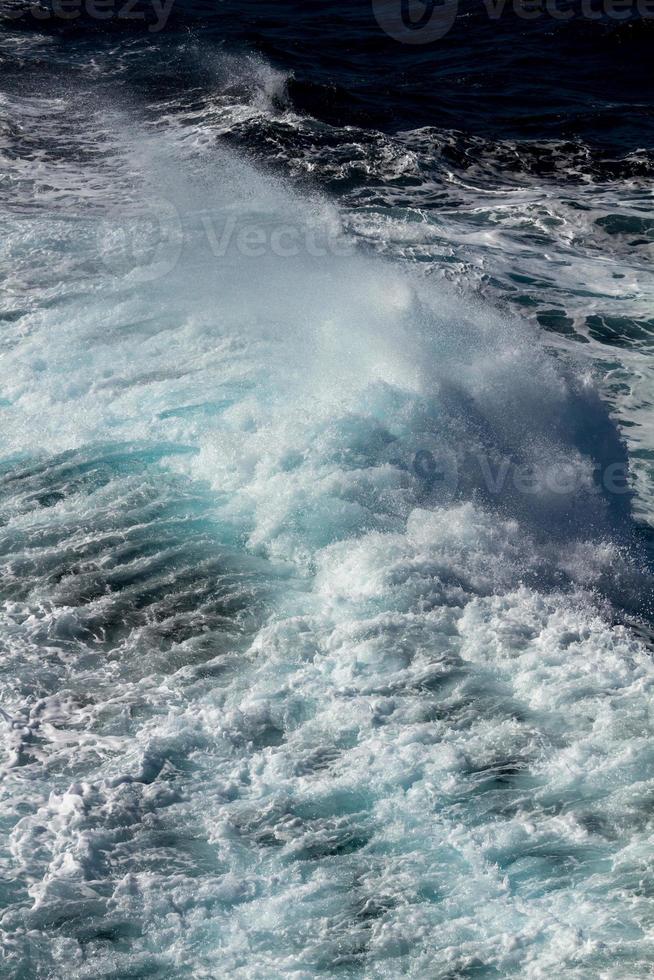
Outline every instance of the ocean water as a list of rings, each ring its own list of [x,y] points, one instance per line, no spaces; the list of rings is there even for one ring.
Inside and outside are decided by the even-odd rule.
[[[14,980],[95,978],[421,978],[638,978],[654,970],[652,559],[654,428],[652,413],[654,112],[647,57],[652,21],[489,19],[479,7],[461,4],[451,32],[427,45],[403,45],[384,33],[368,5],[227,3],[173,7],[162,29],[86,16],[67,22],[6,3],[0,47],[1,252],[0,469],[0,880],[1,976]]]

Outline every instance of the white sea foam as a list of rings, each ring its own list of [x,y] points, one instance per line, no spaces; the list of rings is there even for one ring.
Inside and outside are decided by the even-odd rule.
[[[257,228],[340,227],[339,213],[323,201],[294,195],[232,154],[175,143],[166,131],[147,140],[124,127],[122,152],[139,176],[132,193],[146,203],[146,218],[98,191],[94,217],[18,220],[8,230],[14,272],[46,239],[53,244],[2,362],[4,480],[2,722],[7,732],[1,809],[8,846],[2,851],[5,961],[11,975],[43,976],[417,977],[494,976],[648,977],[653,960],[651,926],[652,668],[650,652],[621,619],[637,606],[649,584],[631,537],[627,497],[608,493],[591,473],[623,458],[615,429],[582,369],[547,354],[536,330],[408,273],[402,266],[358,255],[212,253],[203,218]],[[571,462],[574,488],[564,493],[496,484],[503,463],[536,468]],[[440,469],[438,478],[415,463],[424,451]],[[154,255],[167,266],[166,275],[147,276]],[[15,278],[16,311],[25,287]]]

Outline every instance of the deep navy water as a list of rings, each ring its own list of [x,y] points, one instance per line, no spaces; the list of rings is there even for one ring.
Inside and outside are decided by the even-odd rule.
[[[219,0],[198,3],[0,0],[0,976],[20,980],[411,978],[645,978],[654,970],[653,482],[654,8],[575,0],[539,11],[510,4]]]

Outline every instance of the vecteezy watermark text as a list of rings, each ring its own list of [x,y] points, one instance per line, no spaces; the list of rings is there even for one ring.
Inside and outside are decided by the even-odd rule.
[[[588,491],[593,487],[611,495],[623,496],[632,492],[628,463],[624,461],[613,461],[602,464],[594,464],[591,468],[561,459],[550,460],[544,459],[535,463],[518,463],[508,458],[494,460],[482,453],[470,453],[458,458],[450,452],[421,448],[413,455],[410,468],[429,491],[433,490],[449,498],[459,487],[464,472],[466,483],[472,482],[477,489],[490,496],[513,495],[563,496]]]
[[[1,20],[17,20],[29,17],[39,22],[57,21],[64,22],[72,22],[82,17],[100,21],[123,21],[135,24],[143,24],[150,33],[160,32],[166,25],[175,0],[45,0],[32,0],[32,2],[3,7]]]
[[[327,219],[296,221],[291,217],[261,216],[256,213],[236,215],[213,210],[183,216],[171,201],[153,198],[140,203],[132,213],[109,217],[100,223],[97,234],[99,254],[104,266],[115,275],[129,275],[133,281],[152,281],[168,275],[175,269],[186,248],[192,249],[195,255],[203,253],[212,260],[227,260],[234,255],[247,260],[263,259],[268,255],[282,260],[303,257],[309,260],[319,260],[331,256],[341,258],[351,257],[355,250],[354,240],[343,233],[340,223]]]
[[[511,13],[520,19],[529,21],[545,17],[560,21],[567,21],[574,18],[596,21],[605,19],[621,21],[629,18],[654,19],[654,0],[479,0],[479,8],[485,12],[490,21],[496,21]],[[444,37],[452,28],[459,13],[459,0],[372,0],[372,8],[376,21],[385,33],[400,43],[414,45],[424,45]]]
[[[329,255],[348,256],[353,253],[353,243],[339,232],[323,224],[265,223],[251,221],[243,223],[232,216],[222,223],[210,215],[203,215],[200,220],[213,255],[217,257],[224,257],[232,248],[245,258],[259,258],[269,253],[281,258],[290,258],[305,254],[313,258],[323,258]]]

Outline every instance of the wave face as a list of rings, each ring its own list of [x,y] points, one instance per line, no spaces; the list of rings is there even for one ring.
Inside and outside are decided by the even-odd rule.
[[[458,270],[435,249],[415,263],[395,229],[431,214],[445,240],[455,185],[466,198],[459,221],[473,221],[488,173],[471,175],[466,152],[491,170],[511,148],[447,132],[343,129],[299,112],[287,75],[258,58],[211,52],[185,40],[162,40],[188,68],[186,90],[145,98],[149,40],[77,39],[72,55],[50,39],[22,36],[11,57],[32,59],[40,84],[26,94],[7,84],[2,151],[6,166],[0,468],[2,598],[0,846],[4,975],[17,978],[240,977],[647,977],[652,969],[651,815],[653,786],[650,536],[637,520],[649,498],[633,480],[633,447],[603,397],[601,369],[604,334],[581,342],[490,301],[503,276],[539,256],[515,209],[496,253],[497,277],[474,278],[489,238],[467,239]],[[590,184],[578,188],[567,167],[582,149],[513,145],[524,173],[541,150],[551,162],[539,194],[571,209],[594,188],[598,220],[617,180],[648,180],[644,159],[599,164]],[[601,260],[593,234],[625,235],[624,224],[590,222],[563,258],[556,222],[541,224],[571,280]],[[60,74],[71,62],[94,68],[88,99],[75,101]],[[640,371],[640,336],[618,364],[613,335],[613,372]],[[512,205],[534,213],[529,191],[513,174]],[[549,286],[535,277],[522,295],[541,295]],[[120,99],[108,90],[128,78]],[[567,293],[563,272],[551,288]]]

